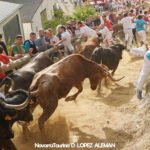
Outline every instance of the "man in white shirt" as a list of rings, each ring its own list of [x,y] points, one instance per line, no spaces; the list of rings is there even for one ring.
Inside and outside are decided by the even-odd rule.
[[[103,24],[100,25],[100,30],[98,31],[98,35],[101,35],[103,39],[104,45],[105,47],[109,47],[112,43],[112,34],[110,30],[109,32],[109,29]]]
[[[136,88],[136,94],[138,98],[139,99],[143,99],[142,92],[142,88],[143,90],[144,85],[146,82],[146,81],[150,75],[150,50],[147,50],[147,51],[144,57],[144,63],[138,78]],[[147,48],[148,49],[149,49],[147,45],[146,44]]]
[[[125,15],[124,13],[124,18],[122,19],[120,23],[123,24],[123,28],[125,36],[125,42],[128,50],[130,50],[132,46],[132,42],[133,38],[132,28],[133,24],[132,23],[133,17],[129,17],[127,12]]]
[[[54,45],[57,45],[61,43],[64,45],[65,50],[66,54],[70,54],[73,53],[74,49],[74,48],[71,42],[71,34],[68,32],[67,32],[65,27],[63,26],[61,26],[60,29],[61,36],[61,40],[60,40]]]
[[[46,35],[45,39],[47,44],[48,49],[52,47],[53,47],[53,45],[59,41],[59,38],[53,34],[53,30],[52,29],[48,29],[47,31],[46,29]]]
[[[83,23],[84,22],[79,21],[77,24],[77,29],[81,30],[80,31],[80,38],[85,39],[83,38],[88,38],[97,37],[97,35],[96,31],[92,29]]]

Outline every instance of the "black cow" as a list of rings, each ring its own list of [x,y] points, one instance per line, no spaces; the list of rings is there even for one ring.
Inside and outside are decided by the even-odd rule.
[[[53,64],[53,60],[51,59],[53,52],[54,52],[58,49],[62,47],[58,46],[58,47],[50,49],[44,52],[42,52],[39,54],[34,58],[27,64],[20,69],[19,69],[15,72],[14,72],[7,77],[3,79],[1,83],[0,82],[0,87],[5,86],[5,94],[7,94],[11,86],[12,90],[15,90],[19,89],[28,90],[28,88],[29,88],[33,78],[36,73],[40,71]]]
[[[106,66],[111,70],[112,70],[112,74],[113,76],[118,66],[120,59],[122,59],[122,52],[125,48],[125,46],[121,44],[116,44],[114,45],[107,49],[108,48],[97,47],[94,51],[92,55],[92,60],[99,64],[102,64]]]
[[[16,150],[16,148],[14,144],[13,144],[11,140],[14,136],[14,134],[12,130],[12,125],[17,121],[23,121],[28,122],[33,120],[33,117],[29,107],[30,107],[28,96],[28,93],[22,90],[18,90],[7,94],[6,97],[0,97],[0,149],[9,150]]]
[[[0,82],[0,87],[4,87],[4,93],[6,94],[8,93],[10,88],[12,88],[12,90],[16,90],[20,89],[27,90],[28,92],[28,88],[29,88],[33,78],[36,73],[40,71],[53,64],[52,54],[58,50],[63,48],[62,45],[60,45],[58,46],[50,49],[44,52],[39,53],[36,57],[31,60],[30,62],[20,69],[19,69],[15,72],[14,72],[7,77],[3,79],[1,83]],[[26,137],[27,135],[25,134],[29,133],[29,131],[25,123],[23,126],[23,135],[24,133]]]

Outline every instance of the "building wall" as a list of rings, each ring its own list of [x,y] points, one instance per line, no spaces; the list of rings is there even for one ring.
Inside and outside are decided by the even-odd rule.
[[[20,28],[21,34],[24,36],[23,28],[21,19],[20,15],[20,11],[19,10],[17,11],[16,12],[12,14],[2,22],[0,24],[0,33],[3,34],[3,39],[5,42],[5,37],[4,33],[3,28],[10,20],[11,22],[11,19],[15,17],[17,15],[18,15]],[[12,28],[13,30],[13,27]],[[14,38],[15,40],[15,37]]]
[[[41,16],[41,12],[46,9],[47,15],[47,20],[50,20],[53,16],[53,6],[56,1],[54,0],[44,0],[41,5],[37,10],[34,16],[33,15],[32,24],[32,28],[34,32],[37,32],[40,28],[44,28],[42,26]]]
[[[29,39],[29,35],[32,30],[32,24],[30,23],[23,23],[24,34],[25,40]]]

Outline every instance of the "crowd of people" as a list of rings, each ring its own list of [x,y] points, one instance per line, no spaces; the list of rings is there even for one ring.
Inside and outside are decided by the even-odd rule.
[[[101,38],[103,42],[102,41],[102,46],[108,48],[114,41],[113,35],[116,31],[114,29],[114,25],[122,25],[124,34],[124,43],[129,51],[132,51],[133,43],[137,44],[137,47],[144,45],[146,50],[149,50],[148,46],[147,37],[148,33],[150,30],[149,26],[150,22],[150,9],[145,8],[143,0],[104,0],[100,2],[102,3],[98,3],[98,1],[94,1],[94,8],[98,11],[97,16],[89,16],[86,21],[80,20],[71,20],[66,23],[66,25],[58,25],[55,30],[50,28],[46,30],[42,29],[39,29],[38,34],[34,32],[30,32],[29,39],[24,40],[22,35],[17,35],[14,44],[8,50],[5,43],[2,39],[2,34],[0,34],[0,55],[1,69],[0,78],[6,77],[5,70],[6,66],[12,62],[12,61],[20,58],[27,54],[34,56],[36,53],[45,51],[60,44],[64,45],[64,51],[60,54],[64,57],[71,54],[75,52],[77,47],[75,45],[73,41],[79,39],[82,41],[85,41],[90,38]],[[144,82],[146,77],[138,80],[138,85],[137,92],[138,97],[141,98],[141,93]],[[53,55],[55,57],[59,57],[60,53],[56,51]],[[90,2],[85,0],[80,2],[84,5]],[[140,44],[137,39],[137,34],[140,39]],[[149,52],[147,58],[145,59],[149,59]]]

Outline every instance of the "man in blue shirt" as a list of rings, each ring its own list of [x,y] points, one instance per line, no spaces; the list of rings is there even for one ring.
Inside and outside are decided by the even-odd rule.
[[[138,99],[142,99],[143,98],[142,95],[142,89],[144,85],[150,74],[150,50],[148,50],[145,55],[144,58],[144,63],[142,69],[138,78],[136,88],[136,92]]]
[[[24,43],[24,47],[27,53],[28,51],[30,55],[36,54],[38,51],[38,49],[35,41],[36,39],[36,33],[32,32],[30,34],[30,39],[25,41]]]
[[[141,39],[141,45],[145,44],[146,42],[147,44],[147,39],[145,29],[145,27],[144,26],[148,23],[144,21],[141,15],[139,15],[137,20],[135,20],[136,26],[136,30],[139,35]]]
[[[40,29],[39,32],[39,37],[36,41],[36,45],[37,45],[39,53],[40,52],[45,51],[49,48],[48,47],[46,43],[45,36],[44,34],[45,34],[43,29]]]

